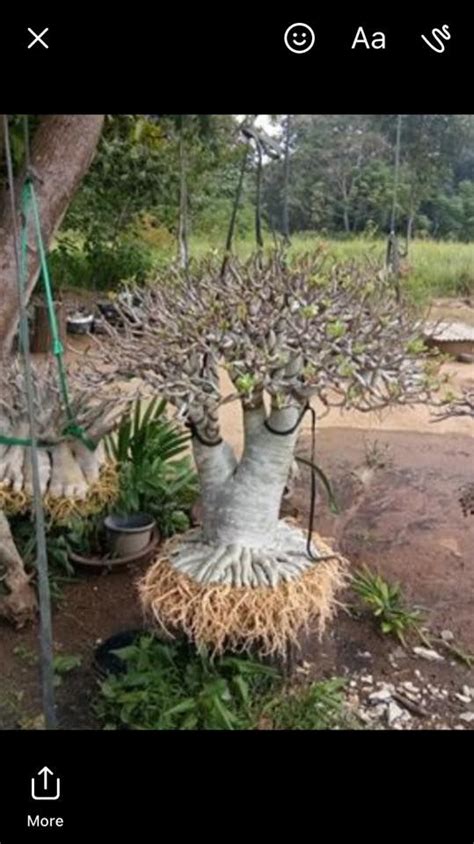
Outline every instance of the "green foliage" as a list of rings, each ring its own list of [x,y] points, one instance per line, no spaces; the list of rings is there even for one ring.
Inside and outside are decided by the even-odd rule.
[[[149,635],[143,635],[132,645],[113,652],[123,661],[123,672],[109,676],[100,683],[100,693],[95,710],[105,729],[163,730],[167,729],[252,730],[262,727],[277,729],[327,729],[352,728],[356,726],[345,712],[343,691],[346,683],[338,678],[289,689],[284,684],[278,671],[247,656],[223,656],[212,660],[205,651],[198,652],[187,643],[163,643]]]
[[[252,374],[248,373],[237,378],[235,383],[238,390],[241,394],[246,395],[250,395],[257,381],[257,379]]]
[[[63,534],[68,552],[72,551],[81,556],[95,555],[102,546],[104,534],[103,523],[104,514],[100,513],[82,517],[77,517],[70,520],[68,524],[63,526]]]
[[[397,115],[293,115],[290,148],[289,218],[292,231],[315,230],[348,235],[359,234],[382,235],[388,231],[392,205]],[[402,115],[400,168],[396,212],[398,231],[404,233],[472,241],[473,224],[474,170],[473,164],[474,120],[472,115]],[[284,163],[281,158],[265,167],[264,202],[267,213],[278,230],[282,224],[282,205],[284,178]],[[285,130],[281,119],[279,136],[283,142]]]
[[[339,337],[343,337],[346,332],[346,326],[340,320],[336,320],[336,322],[328,322],[326,329],[326,333],[331,339],[335,340]]]
[[[83,247],[70,233],[61,233],[57,243],[50,256],[50,266],[52,277],[58,286],[99,290],[107,290],[116,288],[125,282],[141,282],[147,279],[158,265],[158,261],[151,247],[145,242],[126,233],[117,238],[114,244],[100,241],[86,241]]]
[[[19,657],[23,661],[27,664],[31,666],[38,664],[38,655],[25,646],[23,645],[17,645],[13,650],[14,655]]]
[[[124,417],[117,433],[107,438],[106,445],[110,455],[120,464],[120,495],[114,510],[125,513],[146,512],[155,518],[163,536],[168,536],[178,531],[186,530],[189,526],[188,513],[197,496],[198,490],[198,480],[188,456],[182,456],[187,450],[189,438],[174,421],[165,418],[166,403],[155,398],[143,412],[142,402],[137,401],[128,415]]]
[[[244,657],[229,657],[211,661],[206,654],[194,652],[185,644],[164,644],[145,634],[134,644],[115,652],[124,663],[125,672],[108,678],[101,683],[101,696],[97,705],[98,716],[107,728],[120,727],[157,730],[172,729],[250,729],[258,716],[261,702],[276,679],[276,671]]]
[[[352,586],[355,592],[372,613],[377,621],[382,634],[395,635],[404,646],[405,644],[405,636],[412,632],[419,634],[421,615],[418,610],[410,609],[405,606],[399,583],[392,584],[383,579],[379,574],[372,571],[365,565],[353,578]]]
[[[421,354],[427,351],[427,346],[422,338],[418,338],[409,342],[406,347],[406,351],[408,354],[417,355]]]
[[[344,690],[347,682],[341,678],[333,678],[325,681],[315,682],[302,689],[295,689],[290,693],[276,697],[264,708],[264,715],[270,718],[273,729],[294,730],[321,730],[347,728],[354,728],[354,724],[344,710]]]
[[[79,655],[58,654],[53,657],[54,683],[56,687],[62,685],[64,675],[66,675],[77,668],[82,664],[82,659]]]
[[[434,296],[459,296],[472,295],[474,291],[474,247],[473,243],[446,242],[416,239],[411,244],[408,263],[404,261],[403,268],[404,275],[401,280],[404,292],[417,304],[425,304]],[[316,232],[301,232],[292,236],[288,255],[289,259],[321,249],[326,257],[327,268],[337,263],[355,263],[365,265],[370,262],[373,267],[383,267],[386,253],[387,243],[385,239],[360,236],[348,238],[326,239]],[[200,237],[192,237],[190,243],[192,256],[197,258],[210,253],[213,245],[211,241]],[[242,259],[249,257],[254,248],[253,238],[235,240],[235,252]],[[325,286],[328,273],[312,280],[320,286]]]
[[[48,558],[50,588],[53,601],[59,603],[62,597],[62,584],[68,581],[74,576],[75,572],[69,558],[70,545],[68,539],[68,528],[64,526],[47,525],[46,546]],[[32,572],[36,572],[36,536],[34,524],[30,516],[23,516],[19,515],[10,519],[10,525],[15,543],[27,569]]]

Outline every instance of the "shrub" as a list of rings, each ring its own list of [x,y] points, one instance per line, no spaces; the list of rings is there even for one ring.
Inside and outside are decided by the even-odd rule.
[[[166,402],[154,399],[143,412],[142,402],[138,401],[123,420],[115,437],[108,437],[106,442],[109,453],[118,463],[120,468],[120,496],[114,508],[119,512],[133,513],[145,511],[154,517],[163,536],[169,536],[178,531],[185,531],[190,525],[188,513],[197,496],[198,481],[187,452],[189,436],[173,421],[165,418]]]

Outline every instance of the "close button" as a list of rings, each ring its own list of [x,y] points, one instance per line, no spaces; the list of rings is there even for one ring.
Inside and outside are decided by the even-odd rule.
[[[36,44],[41,44],[44,48],[48,49],[49,45],[43,40],[43,36],[48,32],[49,28],[45,28],[39,35],[30,28],[28,26],[28,32],[34,36],[34,40],[28,45],[28,50]]]

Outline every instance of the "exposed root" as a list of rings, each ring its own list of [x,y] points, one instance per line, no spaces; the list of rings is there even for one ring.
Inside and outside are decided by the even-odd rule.
[[[88,488],[87,497],[83,499],[73,498],[54,498],[48,493],[44,499],[45,510],[54,523],[63,523],[75,517],[79,518],[100,513],[108,503],[111,503],[117,499],[119,491],[118,467],[111,463],[107,463],[101,469],[99,479]]]
[[[9,446],[4,453],[0,462],[0,482],[12,487],[13,492],[17,493],[22,491],[24,478],[23,469],[25,454],[25,449],[21,446]],[[27,430],[23,425],[18,432],[18,436],[23,437],[27,434]]]
[[[79,465],[76,461],[67,442],[63,442],[56,446],[52,451],[52,466],[51,481],[48,492],[52,498],[75,498],[81,500],[85,499],[87,495],[87,482]]]
[[[118,472],[116,466],[111,463],[107,463],[101,468],[98,480],[90,485],[85,499],[58,497],[51,496],[48,491],[43,499],[45,511],[54,523],[63,523],[75,517],[83,517],[101,512],[108,503],[112,503],[118,496]],[[10,486],[0,483],[0,507],[9,515],[28,512],[31,508],[32,496],[24,491],[15,492]]]
[[[93,484],[98,480],[101,468],[105,462],[105,451],[101,442],[94,451],[89,450],[81,441],[75,441],[72,445],[72,451],[77,462],[88,484]]]
[[[251,550],[219,549],[207,562],[217,571],[223,569],[226,577],[219,582],[197,582],[189,573],[198,563],[189,545],[187,557],[182,556],[180,570],[169,562],[176,554],[178,540],[174,538],[165,545],[162,555],[151,567],[139,584],[140,599],[145,612],[170,635],[179,629],[198,645],[205,645],[218,654],[227,648],[238,651],[256,649],[263,654],[284,654],[289,642],[298,646],[298,635],[316,621],[321,635],[338,604],[336,596],[347,582],[347,562],[337,555],[318,563],[308,561],[309,565],[286,579],[274,580],[274,560],[260,555],[255,562]],[[331,549],[317,536],[314,541],[321,556],[331,555]],[[249,585],[231,586],[232,578],[247,580]],[[289,566],[289,560],[281,560],[282,564]]]
[[[38,463],[41,495],[45,495],[51,475],[51,463],[49,455],[45,450],[38,450]],[[33,493],[32,466],[31,461],[30,449],[26,449],[25,454],[23,470],[24,474],[24,481],[23,488],[26,496],[32,499]]]
[[[313,561],[306,555],[306,538],[299,529],[281,520],[278,525],[272,544],[263,548],[254,548],[239,544],[214,547],[205,542],[197,535],[186,541],[170,554],[169,562],[176,570],[184,573],[200,584],[222,583],[238,587],[276,587],[280,581],[289,582],[313,566]],[[318,551],[314,549],[315,556]]]

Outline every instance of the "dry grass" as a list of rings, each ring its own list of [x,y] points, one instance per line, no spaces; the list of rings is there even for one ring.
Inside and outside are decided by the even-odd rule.
[[[238,651],[256,651],[263,655],[277,654],[284,655],[289,643],[298,646],[298,635],[316,622],[321,635],[339,604],[335,596],[348,583],[347,562],[338,556],[316,564],[300,577],[288,583],[283,582],[276,587],[240,588],[219,584],[202,586],[169,565],[168,556],[180,539],[174,538],[163,547],[161,555],[150,568],[139,584],[139,595],[145,612],[168,636],[179,630],[198,646],[206,646],[216,655],[227,649]],[[316,535],[313,542],[323,556],[331,553],[331,549]]]

